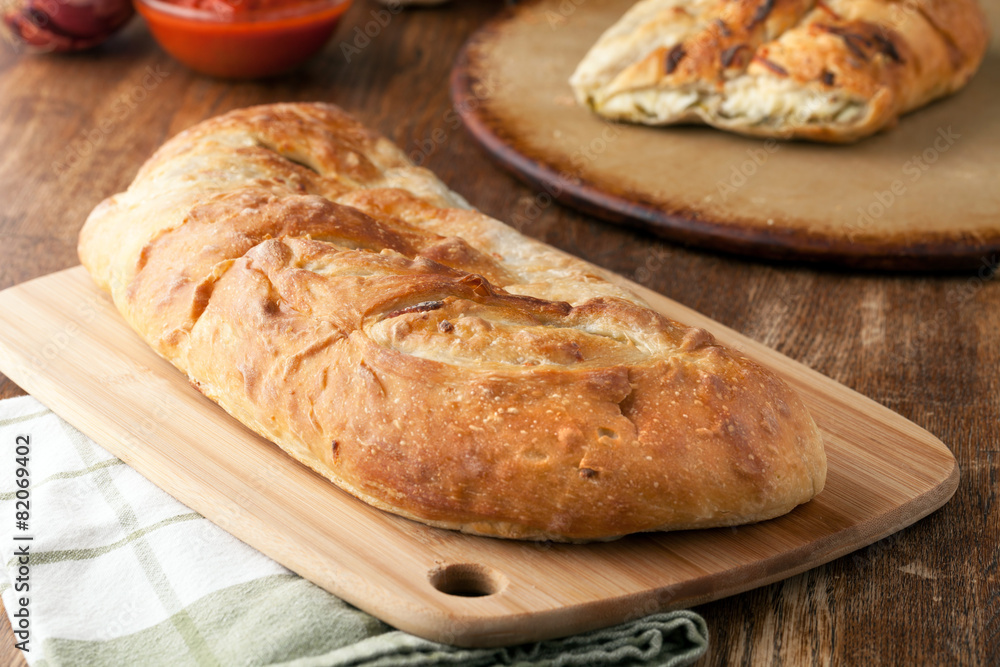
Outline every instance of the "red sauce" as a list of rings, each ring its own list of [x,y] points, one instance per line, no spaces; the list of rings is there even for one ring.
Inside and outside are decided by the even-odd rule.
[[[332,33],[337,23],[350,4],[349,0],[137,0],[136,6],[147,22],[155,38],[168,53],[191,68],[204,73],[227,78],[253,78],[275,75],[289,70],[319,51]]]
[[[312,4],[316,4],[316,0],[163,0],[171,5],[209,11],[221,18],[235,19],[260,10],[266,10],[287,9]]]

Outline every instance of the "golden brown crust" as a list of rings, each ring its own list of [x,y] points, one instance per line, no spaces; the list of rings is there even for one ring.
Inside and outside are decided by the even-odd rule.
[[[434,525],[501,537],[570,540],[607,539],[639,531],[727,525],[771,518],[809,500],[825,483],[825,459],[818,431],[799,399],[770,372],[714,343],[710,334],[665,319],[599,276],[599,270],[544,246],[471,209],[428,172],[411,166],[399,150],[329,105],[287,104],[239,110],[201,124],[171,140],[143,167],[132,187],[96,208],[81,233],[80,257],[97,282],[110,291],[122,314],[157,351],[186,372],[199,389],[249,426],[352,493],[381,508]]]
[[[837,142],[854,141],[895,123],[899,116],[961,88],[975,72],[986,51],[988,36],[985,17],[976,0],[825,0],[642,0],[600,39],[579,66],[571,81],[579,101],[607,117],[657,125],[681,122],[701,122],[745,134]]]

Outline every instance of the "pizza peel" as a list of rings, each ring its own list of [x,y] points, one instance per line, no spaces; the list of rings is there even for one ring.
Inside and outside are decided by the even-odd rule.
[[[800,393],[821,430],[830,463],[826,488],[816,499],[780,518],[744,527],[628,536],[613,542],[578,545],[522,542],[472,536],[430,527],[380,511],[348,495],[236,421],[190,385],[185,375],[158,356],[131,330],[81,266],[18,285],[0,293],[0,370],[30,394],[174,497],[250,545],[318,585],[396,627],[434,640],[467,646],[498,646],[562,636],[619,623],[658,611],[701,604],[784,579],[868,545],[915,522],[946,503],[957,488],[959,471],[952,453],[936,437],[897,414],[822,375],[667,298],[615,276],[609,277],[634,291],[666,316],[711,330],[724,343],[776,371]],[[34,450],[43,456],[44,442]]]

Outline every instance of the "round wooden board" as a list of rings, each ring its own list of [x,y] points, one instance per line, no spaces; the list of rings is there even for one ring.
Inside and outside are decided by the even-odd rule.
[[[962,92],[903,118],[896,128],[847,147],[746,138],[704,127],[655,128],[606,122],[575,103],[566,80],[600,34],[626,11],[635,0],[537,0],[514,7],[470,38],[452,73],[453,100],[467,127],[499,162],[541,190],[536,200],[543,206],[550,197],[612,222],[639,227],[675,241],[764,258],[817,261],[861,268],[912,270],[975,270],[992,264],[1000,247],[1000,43],[994,42],[978,74]],[[986,0],[992,24],[1000,26],[1000,0]]]

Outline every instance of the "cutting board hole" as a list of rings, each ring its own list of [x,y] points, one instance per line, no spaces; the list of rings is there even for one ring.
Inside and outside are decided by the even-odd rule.
[[[462,597],[482,597],[492,595],[501,591],[506,585],[507,581],[503,574],[484,565],[478,564],[461,563],[446,565],[432,569],[429,573],[430,582],[434,588],[445,594]]]

